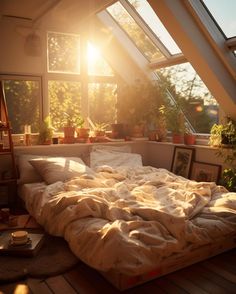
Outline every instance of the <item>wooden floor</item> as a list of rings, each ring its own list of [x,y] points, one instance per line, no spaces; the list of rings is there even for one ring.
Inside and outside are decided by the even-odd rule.
[[[171,293],[175,294],[182,293],[191,293],[195,294],[210,293],[216,294],[221,293],[236,293],[236,249],[235,249],[222,254],[202,262],[170,274],[129,290],[124,291],[123,293],[143,293],[147,294],[158,293]],[[0,284],[0,293],[11,294],[23,294],[27,293],[48,294],[52,293],[63,294],[73,294],[77,293],[84,294],[89,294],[96,293],[107,294],[120,293],[99,274],[95,271],[81,263],[79,263],[74,269],[62,275],[48,278],[44,280],[34,279],[27,279],[14,284]]]

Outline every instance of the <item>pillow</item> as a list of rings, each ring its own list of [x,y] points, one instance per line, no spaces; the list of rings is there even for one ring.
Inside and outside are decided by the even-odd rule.
[[[120,152],[131,153],[131,146],[129,145],[114,146],[112,145],[93,145],[91,150],[92,152],[98,150],[109,151]]]
[[[103,150],[97,150],[95,151],[90,153],[90,167],[92,168],[96,168],[100,166],[105,165],[110,166],[114,168],[122,166],[134,167],[138,167],[142,166],[142,158],[140,154],[130,153],[121,152],[117,152],[111,151],[111,152]]]
[[[37,158],[42,158],[42,156],[27,154],[22,154],[24,155],[19,155],[17,159],[17,164],[19,172],[19,175],[18,184],[25,184],[29,183],[42,182],[43,180],[41,176],[33,167],[28,161]]]
[[[56,182],[59,181],[64,181],[72,178],[76,176],[79,176],[86,173],[93,173],[91,169],[85,165],[85,164],[80,158],[76,157],[50,157],[48,158],[38,158],[30,160],[30,163],[37,171],[45,181],[47,184],[51,184]]]

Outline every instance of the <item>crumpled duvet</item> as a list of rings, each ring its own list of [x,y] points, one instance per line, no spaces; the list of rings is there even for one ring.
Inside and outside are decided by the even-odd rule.
[[[164,169],[158,169],[150,166],[130,168],[126,167],[120,167],[116,169],[107,166],[99,167],[94,175],[83,175],[65,182],[57,182],[47,186],[45,190],[34,197],[29,198],[26,202],[26,207],[31,215],[52,235],[63,236],[68,242],[71,249],[78,258],[97,270],[104,271],[114,270],[124,274],[133,275],[142,274],[153,269],[165,258],[175,253],[191,250],[202,245],[212,243],[216,239],[223,236],[236,234],[236,193],[230,193],[226,189],[211,182],[195,182],[176,175]]]

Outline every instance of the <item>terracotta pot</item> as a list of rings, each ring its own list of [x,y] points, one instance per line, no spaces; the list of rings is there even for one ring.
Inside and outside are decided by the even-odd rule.
[[[181,134],[177,134],[173,133],[172,136],[172,143],[177,144],[183,144],[184,140],[183,135]]]
[[[89,137],[89,133],[90,129],[86,128],[78,128],[76,129],[77,135],[77,137],[80,138],[85,139]]]
[[[195,137],[195,135],[191,134],[184,134],[184,144],[189,145],[194,145],[196,140]]]
[[[74,138],[75,132],[75,127],[64,127],[64,138]]]

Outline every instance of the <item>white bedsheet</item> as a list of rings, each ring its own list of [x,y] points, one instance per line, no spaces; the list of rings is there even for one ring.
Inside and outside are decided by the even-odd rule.
[[[164,169],[158,169],[151,167],[121,168],[113,169],[109,167],[100,167],[96,176],[90,176],[84,175],[64,183],[58,182],[47,186],[44,191],[26,199],[26,207],[31,215],[51,234],[64,237],[68,242],[73,252],[83,261],[89,265],[101,271],[115,270],[128,275],[142,274],[154,268],[164,258],[172,254],[213,242],[217,237],[236,234],[236,193],[230,193],[224,188],[212,183],[191,181],[175,175]]]

